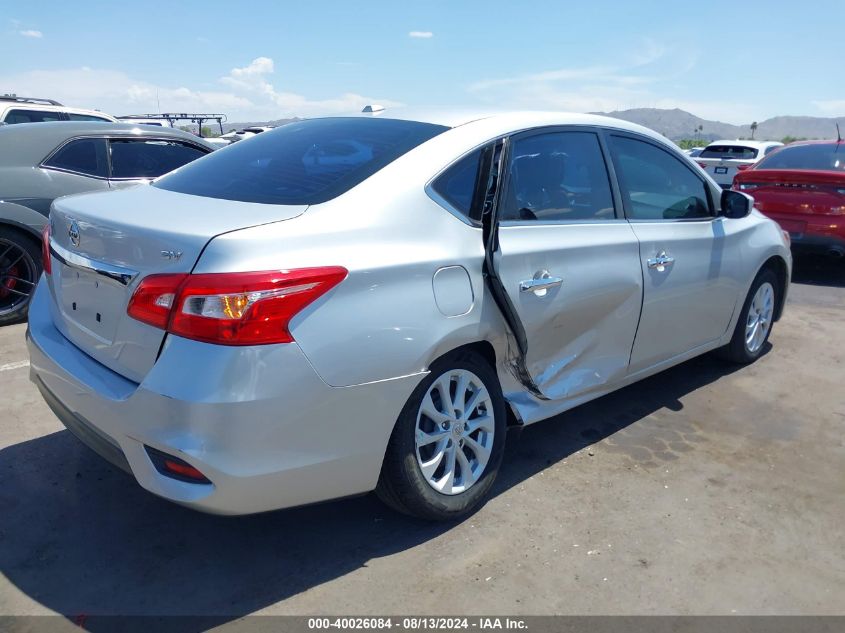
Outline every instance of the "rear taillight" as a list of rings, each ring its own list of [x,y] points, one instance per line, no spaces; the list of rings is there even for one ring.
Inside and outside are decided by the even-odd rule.
[[[706,170],[707,166],[707,164],[705,163],[696,161],[697,163],[702,169]]]
[[[130,316],[138,320],[161,329],[166,329],[171,315],[171,309],[175,302],[176,295],[181,285],[189,275],[185,274],[164,274],[145,277],[133,294],[128,305],[127,311]]]
[[[51,226],[49,222],[48,222],[42,231],[42,264],[44,272],[48,275],[50,275],[52,271],[50,249]]]
[[[737,166],[737,170],[741,172],[741,171],[745,171],[749,169],[754,165],[752,164],[740,164]]]
[[[342,281],[349,272],[340,266],[307,269],[235,273],[220,273],[185,275],[150,275],[142,281],[131,298],[127,311],[134,318],[186,338],[227,345],[253,345],[292,342],[293,338],[288,329],[291,319],[303,309]]]

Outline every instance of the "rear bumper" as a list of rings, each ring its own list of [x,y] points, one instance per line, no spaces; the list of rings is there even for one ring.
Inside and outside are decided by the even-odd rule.
[[[31,362],[31,377],[58,418],[83,442],[117,466],[129,471],[144,488],[169,500],[207,512],[222,514],[245,514],[305,504],[365,492],[375,487],[386,446],[397,415],[422,376],[412,376],[346,388],[329,387],[320,379],[296,344],[237,348],[205,344],[169,336],[158,360],[141,384],[131,382],[88,356],[62,336],[53,324],[49,309],[50,293],[42,279],[33,297],[27,338]],[[180,458],[201,471],[212,484],[187,483],[159,473],[148,456],[145,445]]]
[[[789,232],[793,250],[797,252],[817,252],[835,254],[839,256],[845,255],[845,218],[841,215],[799,215],[764,212],[768,216],[777,221],[781,228]]]

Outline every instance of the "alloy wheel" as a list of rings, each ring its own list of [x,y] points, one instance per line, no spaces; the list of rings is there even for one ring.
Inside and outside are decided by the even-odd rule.
[[[757,290],[749,306],[745,331],[745,345],[749,353],[754,354],[760,349],[765,341],[771,326],[774,310],[774,289],[770,283],[764,282]]]
[[[436,491],[448,495],[455,495],[466,491],[476,483],[483,473],[492,452],[495,430],[494,408],[490,394],[481,380],[473,372],[463,369],[454,369],[441,374],[431,385],[424,396],[418,411],[415,432],[415,450],[418,464],[427,483]]]
[[[25,248],[13,241],[0,237],[0,317],[8,315],[19,310],[28,302],[37,282],[38,268],[35,262]]]

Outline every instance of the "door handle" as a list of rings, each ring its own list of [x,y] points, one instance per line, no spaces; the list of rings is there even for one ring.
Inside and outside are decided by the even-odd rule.
[[[545,295],[545,291],[561,285],[564,280],[560,277],[551,276],[547,270],[541,270],[536,273],[532,279],[520,281],[519,287],[521,292],[534,292],[541,296]]]
[[[665,251],[661,251],[656,257],[650,258],[647,261],[648,268],[655,269],[659,272],[664,272],[667,266],[672,265],[675,261],[674,257],[668,256]]]

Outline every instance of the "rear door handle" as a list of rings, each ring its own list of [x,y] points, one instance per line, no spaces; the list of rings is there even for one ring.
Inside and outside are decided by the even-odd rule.
[[[549,272],[545,270],[541,270],[536,273],[532,279],[521,281],[519,285],[521,292],[533,292],[538,293],[561,285],[564,280],[560,277],[551,276]]]
[[[646,261],[649,268],[657,270],[659,272],[664,272],[667,266],[671,266],[675,261],[674,257],[668,256],[665,251],[661,251],[656,257],[650,258]]]

